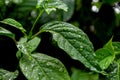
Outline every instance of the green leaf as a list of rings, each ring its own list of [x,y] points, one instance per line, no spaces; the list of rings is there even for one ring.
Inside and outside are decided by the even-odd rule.
[[[102,70],[103,68],[103,70],[108,68],[109,66],[113,61],[115,57],[115,55],[109,50],[105,48],[100,48],[102,49],[98,49],[96,52],[97,58],[97,60],[100,62],[98,63],[101,68]]]
[[[0,27],[0,35],[8,36],[9,37],[13,39],[15,38],[15,35],[11,32],[8,30],[4,28]]]
[[[0,22],[14,27],[22,31],[22,32],[26,32],[26,31],[20,23],[13,19],[9,18],[6,18],[8,19],[3,19],[5,20],[1,21]]]
[[[14,72],[10,72],[6,70],[2,69],[0,69],[0,80],[15,80],[15,77],[16,79],[18,75],[18,71],[17,70]]]
[[[38,46],[41,40],[40,38],[36,37],[34,37],[34,38],[27,42],[29,46],[30,50],[30,52],[33,52]]]
[[[112,42],[113,37],[102,47],[105,48],[112,52],[113,55],[114,53],[114,48]]]
[[[72,68],[72,72],[71,79],[74,80],[98,80],[99,79],[99,75],[96,73],[90,72],[86,72],[78,69]]]
[[[21,51],[23,53],[28,55],[34,51],[38,46],[41,40],[40,38],[36,37],[35,37],[29,41],[27,43],[27,39],[27,38],[25,37],[21,38],[17,45],[18,51],[19,49],[20,53],[19,51],[18,54],[17,56],[21,55],[20,54]]]
[[[91,69],[92,70],[97,71],[99,70],[99,66],[98,66],[96,58],[96,53],[95,55],[93,46],[88,37],[82,30],[68,23],[56,21],[55,22],[51,22],[44,25],[40,28],[40,33],[45,32],[49,32],[51,33],[53,37],[53,41],[57,43],[55,44],[59,45],[57,46],[66,52],[70,57],[76,60],[78,60],[83,63],[86,67]]]
[[[56,11],[56,9],[61,9],[65,11],[67,11],[68,7],[67,6],[63,1],[59,0],[38,0],[37,5],[36,7],[39,8],[44,9],[48,14],[52,11]]]
[[[115,59],[114,48],[112,44],[112,38],[108,41],[109,42],[105,44],[104,47],[99,49],[95,52],[97,56],[97,58],[99,62],[100,63],[98,63],[101,68],[102,70],[103,68],[103,70],[108,68],[109,66],[113,61]]]
[[[117,54],[115,55],[120,54],[120,42],[112,42],[112,44],[114,48],[114,53]]]
[[[21,58],[20,63],[20,67],[23,73],[26,77],[28,80],[70,80],[70,78],[67,71],[66,70],[66,69],[62,63],[57,59],[51,57],[44,54],[39,53],[35,53],[31,55],[31,59],[28,58],[30,57],[25,55]]]

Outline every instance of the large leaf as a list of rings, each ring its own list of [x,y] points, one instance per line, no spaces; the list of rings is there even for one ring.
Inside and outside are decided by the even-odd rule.
[[[56,11],[56,9],[61,9],[65,11],[67,11],[68,7],[67,6],[63,1],[59,0],[38,0],[37,4],[37,8],[45,9],[45,10],[48,14],[52,11]]]
[[[9,37],[13,39],[15,38],[15,35],[11,32],[8,30],[1,27],[0,28],[0,35],[8,36]]]
[[[90,72],[86,72],[78,69],[72,68],[72,72],[71,79],[74,80],[98,80],[99,77],[97,73]]]
[[[99,68],[97,64],[96,55],[94,52],[94,50],[93,46],[88,37],[82,30],[68,23],[56,21],[55,22],[51,22],[44,25],[40,28],[40,33],[45,32],[49,32],[51,33],[53,37],[53,41],[56,42],[57,46],[58,44],[58,47],[65,51],[68,55],[72,57],[73,59],[78,60],[83,63],[86,67],[91,69],[92,70],[98,71],[97,70],[96,68],[100,69]]]
[[[16,79],[18,75],[18,71],[12,72],[6,71],[8,70],[0,69],[0,80],[15,80],[15,77]]]
[[[56,59],[51,57],[44,54],[39,53],[35,53],[31,55],[31,59],[28,58],[30,57],[25,55],[21,58],[20,63],[20,67],[23,73],[26,77],[28,80],[70,80],[70,78],[64,66],[60,61]]]
[[[113,42],[112,44],[114,47],[114,53],[117,54],[115,55],[120,54],[120,42]]]
[[[20,23],[13,19],[10,18],[6,18],[8,19],[3,19],[5,20],[1,21],[0,22],[5,24],[10,25],[22,31],[23,32],[25,32],[26,31]]]

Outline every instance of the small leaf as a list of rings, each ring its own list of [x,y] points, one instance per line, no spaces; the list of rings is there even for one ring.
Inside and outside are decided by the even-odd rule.
[[[17,70],[14,72],[10,72],[6,70],[2,69],[0,69],[0,80],[15,80],[15,77],[16,79],[18,75],[18,71]]]
[[[112,42],[112,44],[114,48],[114,53],[117,54],[115,55],[120,54],[120,42]]]
[[[65,11],[67,11],[68,7],[67,6],[63,1],[59,0],[38,0],[37,5],[36,7],[39,8],[44,9],[49,15],[51,11],[56,11],[56,9],[61,9]]]
[[[25,37],[23,37],[23,39],[22,37],[18,43],[17,47],[20,52],[18,52],[18,53],[17,57],[18,55],[19,57],[20,53],[21,52],[28,55],[34,51],[38,46],[41,40],[40,38],[36,37],[31,40],[27,42],[27,38]]]
[[[99,75],[97,73],[91,72],[86,72],[78,69],[72,68],[72,72],[71,79],[74,80],[99,80]]]
[[[4,28],[0,27],[0,35],[8,36],[9,37],[13,39],[15,38],[15,35],[11,32],[8,30]]]
[[[56,21],[55,22],[51,22],[44,25],[40,28],[40,33],[45,32],[49,32],[51,33],[53,37],[53,41],[57,43],[55,44],[59,45],[57,46],[66,52],[70,57],[71,55],[71,58],[79,61],[83,63],[86,67],[91,69],[92,70],[97,71],[101,70],[98,65],[97,63],[98,63],[96,59],[96,53],[95,55],[93,46],[88,37],[82,30],[68,23]]]
[[[5,20],[1,21],[0,22],[14,27],[22,31],[22,32],[26,32],[26,31],[20,23],[13,19],[9,18],[6,18],[8,19],[3,19]]]
[[[108,68],[109,66],[113,61],[115,59],[114,48],[112,44],[112,37],[104,46],[103,48],[99,49],[95,52],[97,56],[97,58],[99,62],[100,63],[98,63],[101,68],[102,70],[103,68],[103,70]]]
[[[101,68],[102,70],[103,68],[103,70],[108,68],[109,66],[113,61],[115,57],[115,55],[109,50],[105,48],[100,48],[102,49],[98,49],[96,52],[97,58],[99,62],[100,63],[98,63]]]
[[[40,38],[36,37],[34,38],[26,43],[28,43],[29,46],[30,44],[29,49],[30,47],[30,52],[33,52],[38,46],[41,40]]]
[[[26,77],[28,80],[70,80],[70,78],[67,71],[66,70],[63,64],[57,59],[51,57],[44,54],[39,53],[35,53],[31,55],[31,59],[28,58],[30,57],[25,55],[21,58],[20,63],[20,67],[23,73]]]

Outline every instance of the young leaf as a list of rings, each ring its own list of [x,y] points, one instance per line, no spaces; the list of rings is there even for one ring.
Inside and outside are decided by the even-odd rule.
[[[10,72],[6,70],[2,69],[0,69],[0,80],[15,80],[15,77],[16,79],[18,75],[18,71],[17,70],[14,72]]]
[[[36,37],[34,37],[34,38],[27,42],[27,38],[21,38],[20,41],[19,41],[17,46],[19,51],[20,51],[19,53],[18,51],[18,54],[19,56],[21,51],[22,53],[23,53],[28,55],[35,50],[38,46],[41,40],[40,38]]]
[[[108,68],[109,66],[113,61],[115,59],[114,48],[112,45],[112,38],[107,42],[109,43],[106,43],[104,47],[100,49],[99,49],[95,52],[97,56],[97,58],[99,62],[98,64],[100,65],[101,69],[103,69],[103,70]]]
[[[26,32],[26,31],[20,23],[13,19],[9,18],[6,18],[8,19],[3,19],[5,20],[1,21],[0,22],[14,27],[22,31],[23,33]]]
[[[67,11],[68,7],[67,6],[63,1],[59,0],[38,0],[37,5],[36,7],[39,8],[44,9],[49,15],[51,11],[56,11],[56,9],[61,9],[65,11]]]
[[[114,48],[114,53],[117,54],[115,55],[120,54],[120,42],[112,42],[112,44]]]
[[[30,44],[29,49],[30,47],[30,52],[33,52],[38,46],[41,40],[40,38],[36,37],[33,38],[33,39],[27,42],[28,44],[29,46]]]
[[[51,57],[44,54],[39,53],[35,53],[31,55],[31,59],[28,58],[30,57],[25,55],[21,58],[20,63],[20,67],[23,73],[26,77],[28,80],[70,80],[70,78],[67,71],[66,70],[66,69],[62,63],[57,59]]]
[[[15,38],[15,35],[11,32],[8,30],[1,27],[0,28],[0,35],[8,36],[9,37],[13,39]]]
[[[72,72],[71,79],[74,80],[99,80],[99,75],[96,73],[90,72],[86,72],[78,69],[72,68]]]
[[[103,70],[108,68],[109,66],[113,61],[115,57],[115,55],[109,50],[105,48],[100,48],[102,49],[98,49],[96,52],[97,58],[99,62],[100,63],[98,63],[101,68],[102,70],[103,68]]]
[[[68,55],[72,57],[73,59],[78,60],[83,63],[86,67],[91,69],[92,70],[96,71],[99,70],[99,66],[97,65],[96,54],[95,55],[93,46],[88,37],[83,31],[76,27],[68,23],[56,21],[55,22],[51,22],[44,25],[40,28],[40,33],[45,32],[49,32],[51,33],[53,37],[53,41],[56,42],[57,46],[58,44],[58,47],[65,51]]]

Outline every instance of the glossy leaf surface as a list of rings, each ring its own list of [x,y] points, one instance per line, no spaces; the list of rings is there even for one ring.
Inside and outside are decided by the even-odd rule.
[[[44,54],[39,53],[35,53],[31,55],[31,60],[28,55],[27,57],[26,55],[21,58],[20,63],[20,67],[23,73],[26,77],[28,80],[70,80],[69,76],[64,66],[60,61],[56,59],[51,57]]]
[[[6,71],[8,70],[0,69],[0,80],[15,80],[15,77],[16,79],[18,75],[18,71],[12,72]]]
[[[61,9],[65,11],[67,11],[68,7],[67,6],[63,1],[59,0],[38,0],[37,5],[36,7],[39,8],[44,9],[48,14],[52,11],[56,11],[56,9]]]
[[[11,32],[8,30],[4,28],[0,27],[0,35],[8,36],[9,37],[13,39],[15,38],[15,35]]]
[[[112,38],[108,41],[109,42],[105,44],[104,47],[99,49],[95,52],[97,56],[97,58],[99,62],[100,63],[98,63],[101,68],[102,70],[103,68],[103,70],[108,68],[109,66],[113,61],[115,59],[114,48],[112,45]]]
[[[36,37],[27,42],[28,44],[29,46],[30,44],[29,49],[30,47],[30,52],[33,52],[38,46],[41,40],[40,38]]]
[[[51,33],[53,37],[53,41],[58,45],[58,47],[65,51],[68,55],[72,57],[73,59],[78,60],[84,64],[84,65],[92,70],[98,71],[95,69],[100,67],[98,66],[97,65],[97,61],[95,57],[96,57],[96,53],[95,55],[93,46],[88,37],[82,30],[70,24],[63,22],[56,21],[54,22],[48,23],[42,26],[40,30],[40,33],[45,32],[49,32]]]
[[[38,46],[41,40],[40,38],[36,37],[34,37],[34,38],[27,42],[27,38],[21,38],[20,41],[19,41],[17,46],[20,52],[18,52],[18,56],[20,53],[21,52],[25,54],[29,54],[28,55],[34,51]]]
[[[103,69],[107,69],[114,59],[115,57],[115,55],[111,53],[108,49],[102,48],[100,50],[99,48],[96,52],[97,58],[99,62],[99,67],[100,65],[101,69],[105,70]]]
[[[25,32],[26,31],[20,23],[13,19],[9,18],[6,18],[8,19],[3,19],[5,20],[1,21],[0,22],[14,27],[22,31],[23,32]]]

